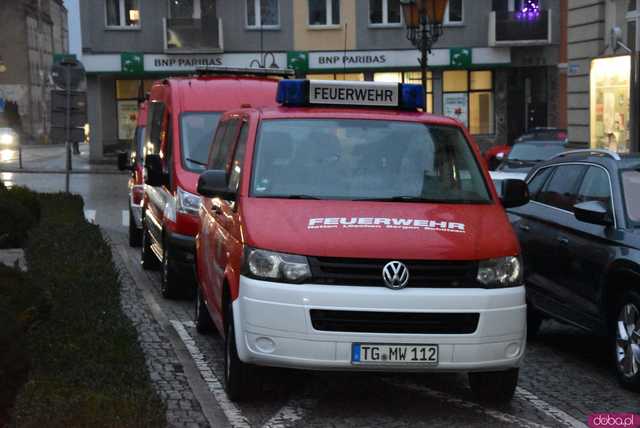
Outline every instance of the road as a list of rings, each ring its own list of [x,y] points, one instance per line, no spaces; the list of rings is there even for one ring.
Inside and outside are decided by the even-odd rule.
[[[262,371],[264,389],[256,392],[253,402],[237,405],[229,402],[221,389],[223,351],[221,339],[215,334],[204,336],[197,333],[192,323],[193,302],[188,299],[169,301],[162,298],[159,292],[159,273],[142,271],[139,262],[139,249],[129,248],[127,243],[126,176],[114,174],[78,174],[71,177],[71,191],[84,197],[86,217],[99,224],[121,258],[122,265],[134,282],[143,305],[163,330],[182,367],[179,372],[185,374],[194,395],[212,426],[317,427],[350,427],[373,426],[398,427],[467,426],[585,426],[590,414],[597,412],[634,412],[640,415],[640,395],[620,389],[608,365],[605,340],[550,321],[543,325],[540,337],[529,342],[525,364],[521,371],[520,384],[515,398],[510,405],[497,408],[480,405],[474,401],[465,376],[452,374],[396,375],[332,373],[315,373],[271,369]],[[37,191],[56,192],[64,189],[64,176],[53,174],[0,173],[0,178],[15,185],[25,185]]]

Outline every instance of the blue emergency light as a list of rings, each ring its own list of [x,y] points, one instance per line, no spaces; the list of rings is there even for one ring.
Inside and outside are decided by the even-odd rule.
[[[410,110],[425,109],[425,98],[422,85],[370,82],[344,81],[288,80],[279,81],[277,96],[277,103],[292,107],[304,107],[313,105],[382,107]]]

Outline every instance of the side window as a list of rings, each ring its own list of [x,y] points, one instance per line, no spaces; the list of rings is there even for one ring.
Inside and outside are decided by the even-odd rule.
[[[531,199],[532,200],[538,201],[538,197],[541,190],[554,169],[553,167],[549,167],[538,171],[533,178],[529,181],[528,186]]]
[[[249,126],[247,122],[243,122],[235,152],[231,166],[229,182],[229,190],[233,192],[237,192],[239,188],[242,171],[246,150],[248,136]]]
[[[596,201],[601,202],[610,209],[612,208],[609,178],[606,172],[602,168],[596,167],[589,167],[578,192],[577,203]]]
[[[163,163],[163,172],[170,175],[171,171],[171,166],[173,158],[173,133],[172,118],[170,114],[167,119],[166,142],[163,152],[163,156],[165,160]]]
[[[210,147],[208,162],[207,168],[210,170],[214,169],[213,166],[215,158],[218,148],[222,143],[227,126],[229,122],[220,122],[215,133],[213,141]]]
[[[159,153],[161,145],[162,127],[165,109],[164,103],[158,102],[153,102],[149,109],[147,124],[147,130],[149,131],[147,134],[147,142],[146,153]]]
[[[546,186],[537,199],[539,202],[561,209],[572,212],[577,199],[577,191],[578,183],[587,167],[579,165],[562,165],[557,168]]]
[[[230,162],[231,151],[235,142],[240,124],[239,119],[232,119],[227,124],[225,133],[219,144],[214,147],[211,169],[216,170],[226,170],[229,162]]]

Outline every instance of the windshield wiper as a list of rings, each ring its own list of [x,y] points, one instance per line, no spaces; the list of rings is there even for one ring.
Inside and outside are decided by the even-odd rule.
[[[384,202],[433,202],[435,203],[440,202],[444,202],[440,200],[429,199],[417,196],[393,196],[386,198],[362,198],[354,199],[354,201],[361,201]]]
[[[207,164],[190,158],[186,158],[187,161],[198,165],[206,167],[208,166]]]
[[[281,196],[281,198],[295,200],[321,200],[323,199],[315,196],[300,194],[296,194],[298,195],[293,195]]]

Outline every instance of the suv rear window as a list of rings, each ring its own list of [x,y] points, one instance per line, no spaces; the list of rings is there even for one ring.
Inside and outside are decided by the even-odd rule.
[[[491,199],[478,164],[462,132],[457,128],[384,120],[293,119],[287,120],[273,119],[262,121],[255,151],[251,195],[257,197],[365,200],[418,201],[445,203],[489,203]]]

